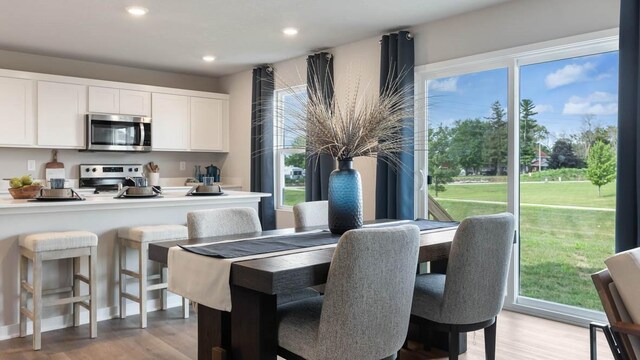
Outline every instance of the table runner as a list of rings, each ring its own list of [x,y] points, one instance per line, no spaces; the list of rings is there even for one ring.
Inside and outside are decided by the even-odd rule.
[[[268,241],[264,238],[241,239],[225,242],[220,242],[209,244],[185,245],[180,245],[181,249],[201,255],[219,258],[234,258],[255,255],[320,246],[324,245],[335,244],[339,241],[340,237],[327,231],[319,231],[321,232],[301,233],[269,237]],[[418,226],[421,231],[431,230],[439,228],[455,227],[460,223],[456,222],[447,222],[419,219],[415,221],[407,220],[367,225],[364,227],[390,227],[408,224],[414,224]]]
[[[326,239],[304,247],[298,242],[296,246],[287,250],[276,250],[276,252],[266,252],[231,258],[222,258],[210,256],[204,256],[194,252],[200,248],[205,249],[205,253],[211,252],[211,246],[215,250],[219,250],[213,245],[230,245],[237,242],[253,242],[258,241],[278,243],[278,249],[281,249],[282,237],[290,237],[282,235],[224,241],[215,243],[189,246],[184,249],[176,246],[169,249],[168,258],[168,289],[172,292],[209,307],[224,311],[231,311],[232,307],[229,281],[232,263],[236,262],[296,253],[335,247],[340,237],[326,231],[318,230],[313,232],[298,233],[292,236],[306,240]],[[413,223],[425,230],[457,226],[458,222],[442,222],[438,224],[432,221],[420,219],[416,221],[401,221],[368,225],[364,227],[385,227]],[[234,251],[244,247],[233,247]]]

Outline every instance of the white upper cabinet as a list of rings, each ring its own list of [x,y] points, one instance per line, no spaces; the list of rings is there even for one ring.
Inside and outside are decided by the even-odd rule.
[[[110,88],[89,86],[89,112],[96,113],[117,114],[146,116],[150,116],[151,112],[151,96],[150,92]]]
[[[5,77],[0,77],[0,124],[2,131],[0,131],[0,146],[23,145],[31,145],[34,141],[34,126],[35,122],[34,109],[34,87],[35,81],[24,79],[17,79]]]
[[[143,91],[126,90],[122,89],[119,92],[119,100],[120,106],[119,113],[127,115],[136,115],[148,117],[151,116],[151,93]]]
[[[119,89],[111,88],[89,86],[89,112],[95,113],[118,114],[120,110],[120,102]]]
[[[188,96],[152,93],[152,140],[153,150],[180,150],[185,151],[190,149],[190,100]]]
[[[227,101],[207,98],[191,97],[191,150],[196,151],[226,151],[228,140],[228,110]]]
[[[85,148],[85,115],[87,111],[87,86],[43,81],[38,81],[37,89],[38,93],[37,101],[38,117],[37,144],[41,146],[48,146],[62,148]]]

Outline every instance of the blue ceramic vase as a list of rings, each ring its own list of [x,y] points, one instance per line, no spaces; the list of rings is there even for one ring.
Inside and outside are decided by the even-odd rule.
[[[342,234],[348,230],[360,228],[363,224],[363,215],[362,194],[361,179],[360,175],[353,167],[353,163],[352,158],[338,161],[339,167],[330,174],[328,189],[328,222],[330,231],[334,234]]]

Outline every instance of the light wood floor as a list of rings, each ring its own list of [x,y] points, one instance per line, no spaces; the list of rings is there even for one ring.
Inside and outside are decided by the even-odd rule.
[[[31,337],[12,339],[0,342],[0,360],[43,359],[89,359],[93,360],[106,359],[197,359],[197,323],[195,313],[187,320],[180,318],[179,308],[149,313],[148,329],[138,329],[139,316],[131,316],[124,320],[116,319],[99,322],[97,339],[88,339],[88,325],[47,332],[42,334],[42,351],[31,351]],[[588,329],[568,325],[515,313],[505,311],[498,318],[497,359],[550,360],[589,359]],[[468,352],[459,358],[469,360],[484,359],[484,339],[482,331],[468,334]],[[419,345],[411,343],[409,351],[401,350],[400,360],[435,359],[446,359],[446,355],[416,349]],[[599,332],[599,360],[612,359],[603,335]]]

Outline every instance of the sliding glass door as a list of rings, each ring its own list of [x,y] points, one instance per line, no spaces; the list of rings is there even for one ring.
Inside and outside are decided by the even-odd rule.
[[[432,183],[420,197],[433,218],[451,218],[459,220],[471,215],[509,211],[516,215],[518,223],[516,244],[512,261],[506,306],[511,309],[577,323],[603,318],[599,301],[589,275],[605,267],[603,260],[614,252],[614,240],[618,56],[617,37],[604,38],[510,53],[506,50],[496,55],[425,66],[417,71],[417,78],[422,80],[426,96],[424,126],[428,131],[427,163],[422,166],[432,178]]]
[[[589,275],[604,268],[603,261],[614,252],[615,186],[616,165],[618,52],[608,52],[585,56],[571,57],[520,66],[520,145],[519,149],[520,167],[520,242],[519,295],[529,298],[600,311],[601,305]]]
[[[508,153],[507,98],[508,70],[504,68],[497,68],[427,80],[428,97],[428,173],[432,179],[432,183],[428,188],[429,195],[442,209],[446,216],[460,221],[469,216],[507,211],[507,159]]]

